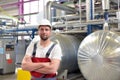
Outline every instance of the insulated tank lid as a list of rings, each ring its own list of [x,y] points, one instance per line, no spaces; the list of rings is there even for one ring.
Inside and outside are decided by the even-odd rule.
[[[84,77],[88,80],[120,80],[120,36],[114,32],[101,30],[99,31],[97,31],[92,33],[86,37],[84,39],[81,43],[78,50],[78,64],[81,71]]]

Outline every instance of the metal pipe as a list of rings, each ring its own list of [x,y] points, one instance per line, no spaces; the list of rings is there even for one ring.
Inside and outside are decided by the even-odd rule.
[[[110,9],[110,0],[102,0],[102,6],[103,10],[107,10]]]
[[[63,4],[58,4],[58,3],[54,1],[53,3],[53,1],[49,1],[46,6],[46,7],[45,11],[46,9],[45,15],[48,20],[51,20],[51,9],[52,7],[58,9],[63,10],[67,12],[75,13],[77,11],[73,8],[68,6],[61,5]]]
[[[119,13],[119,8],[120,4],[120,2],[119,4],[120,0],[118,0],[118,11]]]
[[[120,4],[120,1],[118,0],[111,0],[109,1],[114,2],[118,4],[119,2]]]
[[[94,0],[90,0],[90,20],[93,20],[94,14],[93,16],[94,10]]]
[[[80,19],[80,24],[81,22],[82,11],[81,8],[82,10],[81,5],[81,0],[79,0],[79,7]]]

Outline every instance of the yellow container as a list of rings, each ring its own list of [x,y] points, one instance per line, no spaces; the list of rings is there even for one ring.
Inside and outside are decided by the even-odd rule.
[[[21,70],[23,69],[19,68],[17,70],[17,80],[30,80],[31,79],[31,75],[29,71]]]

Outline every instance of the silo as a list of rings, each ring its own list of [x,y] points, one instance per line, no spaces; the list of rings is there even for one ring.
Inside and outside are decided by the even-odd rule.
[[[84,76],[87,80],[120,80],[120,36],[114,32],[110,31],[109,31],[99,30],[101,31],[97,31],[92,33],[86,37],[84,39],[81,43],[78,50],[78,62],[79,68]]]

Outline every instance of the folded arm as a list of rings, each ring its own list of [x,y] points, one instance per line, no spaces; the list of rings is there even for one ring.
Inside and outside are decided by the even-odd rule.
[[[41,68],[44,67],[44,66],[49,64],[49,62],[45,63],[33,63],[31,59],[31,56],[25,55],[24,59],[23,57],[22,65],[21,66],[23,70],[33,71]]]
[[[26,55],[25,56],[23,59],[22,64],[21,66],[23,70],[34,71],[41,73],[47,74],[52,73],[58,72],[57,71],[59,67],[60,61],[59,59],[52,59],[51,62],[44,62],[46,63],[41,62],[37,63],[33,63],[30,56]]]
[[[52,59],[50,63],[49,61],[49,64],[46,64],[42,67],[34,71],[38,72],[43,73],[45,74],[56,73],[58,69],[60,64],[60,60],[58,59]]]

